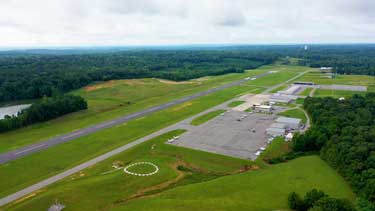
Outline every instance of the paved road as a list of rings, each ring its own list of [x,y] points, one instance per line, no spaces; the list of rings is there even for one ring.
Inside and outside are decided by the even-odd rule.
[[[313,97],[317,89],[318,88],[314,88],[310,91],[309,96],[309,97]]]
[[[160,105],[153,107],[125,116],[109,121],[101,123],[85,128],[63,135],[55,137],[50,139],[26,146],[19,149],[4,153],[0,155],[0,164],[6,163],[19,158],[51,147],[65,142],[71,141],[78,138],[92,133],[124,123],[147,115],[173,106],[179,104],[219,91],[227,88],[239,85],[247,81],[248,80],[243,79],[238,81],[233,82],[205,91],[189,96],[182,98]],[[268,72],[255,76],[255,78],[260,78],[270,74],[272,74]]]
[[[273,90],[286,84],[300,77],[310,71],[308,69],[307,71],[300,73],[296,76],[290,79],[289,79],[286,81],[276,85],[268,88],[261,93],[263,94],[267,94],[271,92]]]

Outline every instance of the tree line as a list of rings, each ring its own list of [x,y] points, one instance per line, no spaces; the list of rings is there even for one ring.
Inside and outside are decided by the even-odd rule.
[[[364,208],[374,208],[365,204],[360,200],[356,204],[356,208],[348,199],[340,199],[332,197],[320,190],[313,189],[308,191],[303,198],[295,192],[291,192],[288,197],[288,204],[289,208],[298,211],[357,211],[359,209],[364,211]]]
[[[66,114],[85,109],[87,109],[87,102],[83,98],[79,96],[67,95],[57,96],[50,98],[45,98],[38,102],[33,104],[28,108],[23,110],[16,115],[10,116],[6,116],[4,119],[0,120],[0,132],[4,132],[13,130],[33,124],[33,123],[42,122],[53,119]]]
[[[266,64],[270,64],[281,58],[293,57],[299,58],[298,63],[305,66],[316,67],[329,66],[339,73],[344,74],[360,74],[375,75],[375,45],[310,45],[306,51],[303,45],[276,46],[236,46],[201,48],[165,49],[140,49],[124,50],[120,49],[72,50],[40,50],[0,52],[0,102],[17,100],[34,99],[68,92],[82,87],[94,81],[103,81],[117,79],[128,79],[150,77],[154,77],[178,81],[196,78],[204,76],[243,72],[246,69],[253,69]]]
[[[313,123],[311,128],[304,134],[295,136],[292,143],[294,153],[318,152],[323,159],[343,176],[351,185],[356,193],[361,197],[367,200],[374,205],[375,203],[375,93],[369,93],[364,96],[356,95],[341,101],[330,97],[324,98],[306,98],[304,104],[304,108],[309,114]]]
[[[290,56],[300,58],[299,63],[301,65],[309,66],[314,68],[325,67],[332,67],[334,71],[340,74],[347,74],[370,75],[375,75],[375,45],[313,45],[308,47],[307,51],[303,48],[297,49],[296,48],[294,52],[290,52]]]
[[[253,69],[263,65],[273,63],[278,57],[273,54],[264,55],[255,51],[248,51],[247,50],[204,50],[200,51],[184,50],[153,50],[131,51],[108,53],[82,54],[69,55],[37,54],[3,54],[0,58],[0,101],[8,101],[40,98],[44,96],[48,97],[57,94],[65,93],[72,90],[80,88],[94,81],[104,81],[116,79],[126,79],[150,77],[155,77],[179,81],[211,75],[217,75],[229,73],[240,73],[247,69]]]

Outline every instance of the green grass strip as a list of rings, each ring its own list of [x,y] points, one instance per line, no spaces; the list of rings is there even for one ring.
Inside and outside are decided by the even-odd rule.
[[[196,118],[191,121],[191,125],[197,126],[202,124],[208,121],[225,112],[225,110],[219,109],[221,110],[216,110],[203,115]]]

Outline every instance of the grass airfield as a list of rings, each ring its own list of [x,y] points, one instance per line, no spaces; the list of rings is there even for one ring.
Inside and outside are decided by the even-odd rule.
[[[286,209],[286,196],[291,191],[304,192],[312,188],[320,188],[331,195],[353,199],[354,195],[344,180],[316,156],[300,158],[284,164],[268,166],[261,161],[254,162],[163,144],[169,138],[183,131],[175,131],[140,145],[28,196],[0,209],[1,210],[46,210],[56,199],[67,205],[67,210],[182,210],[234,210],[238,209],[261,210]],[[51,121],[13,132],[0,135],[0,152],[38,141],[43,137],[48,137],[133,112],[141,109],[213,87],[225,83],[269,71],[278,71],[274,74],[185,103],[112,128],[107,129],[17,160],[0,166],[0,196],[5,196],[81,163],[172,124],[240,95],[250,93],[259,93],[268,87],[282,82],[310,68],[294,66],[270,65],[241,74],[231,74],[222,76],[208,77],[180,83],[150,79],[131,80],[131,84],[120,81],[98,83],[73,92],[87,98],[90,109]],[[122,170],[106,173],[113,170],[112,165],[113,161],[120,161],[125,165],[135,162],[146,161],[154,163],[160,167],[160,172],[150,177],[137,177],[125,174]],[[214,117],[209,115],[201,118],[203,122]],[[281,181],[280,188],[275,187],[274,181]],[[142,88],[145,95],[136,95]],[[148,171],[147,167],[138,171]],[[252,170],[245,173],[239,173],[245,170]]]

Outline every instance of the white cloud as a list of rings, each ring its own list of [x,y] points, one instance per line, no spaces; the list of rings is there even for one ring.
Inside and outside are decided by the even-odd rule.
[[[307,0],[201,0],[93,0],[35,0],[31,1],[23,0],[0,0],[0,46],[53,46],[60,45],[64,46],[77,45],[135,45],[168,44],[213,43],[246,43],[250,44],[263,43],[353,42],[374,42],[375,24],[375,3],[371,0],[317,0],[313,1]]]

